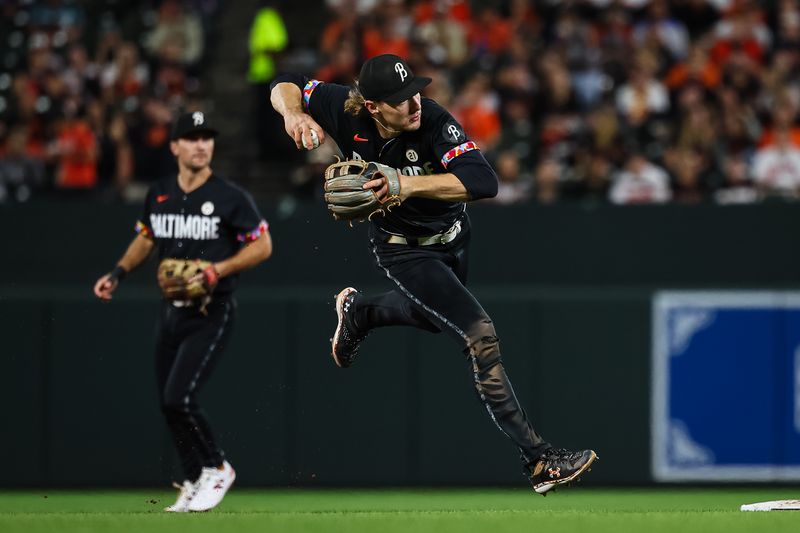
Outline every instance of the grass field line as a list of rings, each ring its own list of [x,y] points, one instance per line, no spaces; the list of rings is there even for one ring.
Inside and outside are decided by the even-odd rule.
[[[569,533],[792,533],[800,532],[800,512],[743,513],[739,509],[740,504],[788,498],[800,493],[800,487],[793,489],[773,487],[744,489],[669,489],[582,490],[566,491],[543,498],[528,491],[482,489],[431,490],[426,489],[374,490],[290,490],[244,488],[232,491],[219,507],[207,513],[166,513],[161,510],[174,501],[175,493],[164,489],[109,490],[52,490],[0,491],[0,533],[186,533],[263,533],[267,532],[294,533],[529,533],[534,530]]]
[[[567,510],[563,509],[498,509],[476,510],[451,509],[431,510],[418,509],[354,510],[337,511],[333,510],[283,511],[279,510],[257,511],[242,510],[230,511],[219,509],[205,515],[224,516],[307,516],[403,516],[459,516],[524,515],[556,515],[560,516],[571,515],[653,515],[662,514],[666,515],[683,514],[689,515],[723,513],[740,513],[738,507],[727,510],[713,509],[674,510],[668,511],[639,510],[616,510],[588,508],[580,510],[576,509]],[[50,511],[34,512],[0,511],[0,517],[92,516],[92,517],[137,516],[164,515],[161,508],[144,511],[93,512],[79,511]],[[800,512],[797,512],[798,519],[800,519]]]

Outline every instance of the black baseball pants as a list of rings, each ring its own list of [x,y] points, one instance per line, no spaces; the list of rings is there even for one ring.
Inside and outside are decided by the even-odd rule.
[[[461,233],[451,243],[423,246],[385,243],[388,236],[374,226],[370,227],[370,242],[378,265],[396,286],[394,290],[374,296],[360,295],[355,301],[354,327],[363,332],[379,327],[397,325],[407,325],[434,332],[446,332],[458,342],[466,356],[477,394],[493,421],[518,446],[525,464],[534,462],[550,445],[536,433],[516,397],[502,363],[498,338],[492,321],[479,303],[466,287],[469,240],[469,223],[465,213]]]
[[[216,443],[206,416],[198,405],[197,394],[210,375],[230,336],[236,313],[236,302],[231,296],[213,299],[204,313],[197,307],[176,307],[167,301],[163,301],[156,343],[156,374],[161,408],[169,428],[187,479],[194,482],[200,476],[202,467],[221,465],[225,456]]]

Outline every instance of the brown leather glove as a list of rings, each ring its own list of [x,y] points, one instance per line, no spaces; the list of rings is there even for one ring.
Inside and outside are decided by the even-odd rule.
[[[192,260],[166,258],[161,261],[158,270],[158,284],[165,299],[172,300],[192,300],[211,295],[219,280],[219,275],[214,266],[211,262],[196,259]]]
[[[324,198],[335,219],[351,221],[365,221],[377,214],[382,214],[401,203],[400,194],[400,180],[395,169],[380,163],[357,160],[346,160],[332,164],[325,170],[325,193]],[[363,189],[362,186],[368,181],[385,177],[388,190],[387,195],[380,199],[373,189]]]

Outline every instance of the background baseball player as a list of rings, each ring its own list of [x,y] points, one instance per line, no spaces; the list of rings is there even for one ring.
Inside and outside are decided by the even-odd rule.
[[[407,325],[452,336],[464,351],[478,395],[494,422],[518,447],[535,492],[542,493],[578,478],[597,457],[592,449],[575,452],[550,447],[534,430],[513,391],[502,364],[498,340],[492,320],[465,286],[470,228],[465,202],[495,196],[498,187],[496,174],[456,120],[437,103],[418,94],[432,79],[414,76],[407,62],[394,55],[379,55],[364,63],[355,87],[325,83],[290,74],[278,76],[271,86],[271,104],[283,116],[286,130],[299,148],[313,149],[330,134],[348,159],[378,162],[354,175],[347,166],[334,166],[326,174],[327,201],[336,218],[371,218],[370,245],[378,266],[396,287],[385,294],[366,296],[348,286],[335,298],[338,322],[332,341],[332,354],[337,366],[351,366],[361,341],[373,329],[384,326]],[[361,178],[360,190],[372,190],[360,208],[359,190],[338,193],[333,183],[338,176],[349,184]]]
[[[235,472],[216,443],[210,426],[197,401],[198,390],[207,380],[230,337],[236,313],[235,289],[240,271],[254,266],[271,256],[272,245],[268,227],[248,192],[213,174],[210,165],[217,133],[202,112],[182,114],[173,126],[171,149],[177,160],[179,171],[177,176],[154,184],[147,195],[142,216],[136,224],[137,234],[115,268],[96,282],[94,290],[97,297],[108,301],[126,274],[141,264],[155,249],[159,260],[159,283],[164,294],[156,342],[156,367],[161,406],[178,452],[186,478],[179,488],[179,499],[166,511],[179,512],[209,510],[219,503],[235,478]]]

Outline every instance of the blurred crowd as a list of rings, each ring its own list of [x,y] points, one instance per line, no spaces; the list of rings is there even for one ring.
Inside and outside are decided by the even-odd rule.
[[[242,17],[251,22],[249,79],[260,107],[252,115],[263,161],[276,165],[290,160],[276,136],[287,142],[278,116],[270,108],[265,87],[280,69],[300,66],[311,77],[350,85],[365,57],[389,52],[408,58],[416,73],[435,79],[424,93],[452,111],[501,176],[497,203],[739,203],[796,199],[800,191],[800,0],[373,0],[318,0],[312,3],[260,2],[261,10]],[[201,108],[215,96],[204,92],[200,82],[214,38],[220,0],[20,0],[0,3],[0,205],[46,195],[97,195],[136,201],[151,182],[176,171],[169,149],[169,124],[177,109]],[[333,158],[330,145],[314,152],[287,186],[296,197],[318,195],[319,169]],[[300,35],[281,13],[303,20],[306,33],[316,19],[322,31],[317,36]]]
[[[169,127],[176,110],[199,105],[199,76],[208,41],[209,22],[218,8],[215,0],[180,1],[176,0],[125,2],[112,0],[20,0],[0,3],[0,204],[26,201],[33,197],[49,195],[66,196],[97,195],[113,198],[139,199],[150,182],[175,172],[177,167],[169,149]]]
[[[538,1],[516,0],[469,2],[462,0],[327,0],[330,16],[319,41],[319,65],[315,78],[350,84],[363,58],[385,52],[407,57],[416,73],[435,79],[424,93],[450,110],[494,165],[502,181],[496,203],[610,202],[616,204],[665,203],[746,203],[772,199],[795,199],[800,191],[800,129],[797,122],[800,99],[800,6],[798,0],[751,1],[747,0],[630,0]]]

